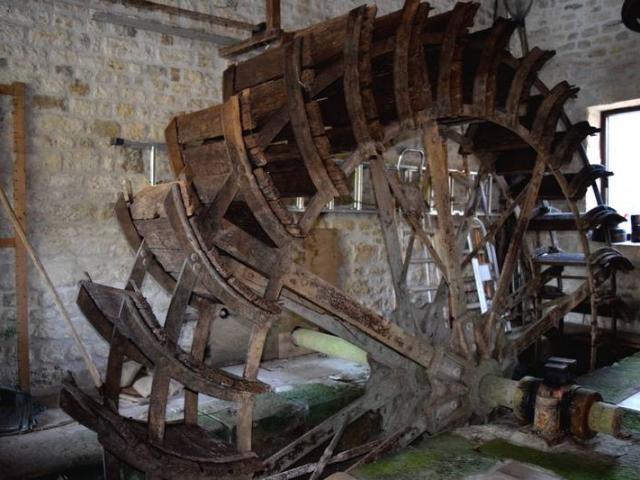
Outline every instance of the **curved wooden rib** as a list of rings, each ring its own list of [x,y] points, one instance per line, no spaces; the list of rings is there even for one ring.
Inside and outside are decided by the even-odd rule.
[[[550,161],[553,165],[558,167],[566,165],[570,163],[576,150],[586,137],[599,131],[587,122],[580,122],[575,124],[566,132],[557,146],[555,147],[553,156]]]
[[[127,204],[122,193],[119,193],[114,210],[116,215],[116,218],[125,237],[129,245],[134,252],[137,252],[140,248],[142,240],[132,221]],[[155,258],[153,254],[145,246],[145,251],[148,255],[146,258],[147,261],[146,268],[156,281],[168,292],[173,291],[176,281],[171,275],[167,273]]]
[[[517,123],[517,118],[519,114],[519,107],[529,93],[532,86],[536,78],[536,74],[542,67],[556,53],[553,51],[544,51],[535,46],[527,55],[526,57],[519,62],[508,94],[506,105],[506,110],[511,115],[513,124]]]
[[[473,90],[473,100],[474,106],[479,112],[488,113],[492,112],[495,107],[496,89],[496,81],[497,71],[501,61],[505,46],[507,45],[512,34],[516,27],[515,22],[510,21],[503,19],[498,19],[492,28],[488,39],[483,46],[483,50],[480,61],[475,76]]]
[[[252,453],[239,453],[223,442],[212,438],[203,430],[193,425],[175,424],[167,426],[166,439],[161,446],[149,444],[146,440],[147,433],[144,425],[132,419],[126,419],[112,412],[85,394],[71,381],[66,381],[61,394],[61,405],[65,410],[74,412],[74,417],[84,425],[97,432],[101,442],[107,451],[122,461],[156,478],[165,478],[168,472],[177,477],[204,480],[211,478],[235,479],[262,469],[262,462]]]
[[[237,166],[240,174],[240,188],[246,201],[263,229],[277,246],[282,247],[291,242],[291,237],[274,213],[259,187],[248,160],[243,137],[239,97],[235,96],[223,103],[222,114],[224,137],[231,163]]]
[[[545,97],[537,112],[531,131],[532,137],[538,141],[542,147],[550,150],[560,115],[563,107],[566,101],[577,93],[580,89],[572,88],[565,80],[554,87]]]
[[[419,5],[414,25],[410,42],[410,48],[408,64],[409,80],[409,89],[411,96],[411,101],[413,112],[421,112],[431,108],[433,101],[433,96],[431,90],[431,85],[425,58],[424,45],[422,38],[430,9],[428,4],[424,3]]]
[[[187,254],[197,259],[206,272],[202,277],[202,283],[216,298],[247,318],[258,323],[263,322],[266,315],[277,313],[281,310],[276,303],[261,298],[227,272],[219,258],[215,248],[206,249],[202,246],[200,234],[195,228],[196,221],[190,222],[186,214],[180,193],[174,186],[165,201],[165,210],[175,236],[179,240]]]
[[[441,48],[439,63],[437,95],[438,114],[443,115],[451,115],[462,114],[463,96],[463,80],[462,76],[463,48],[461,37],[473,23],[473,18],[480,5],[472,3],[456,3],[448,23],[447,28]]]
[[[358,144],[366,144],[373,141],[370,133],[362,99],[360,69],[360,45],[363,25],[367,11],[367,6],[362,6],[351,11],[349,15],[346,38],[344,49],[344,79],[343,77],[345,99],[352,129],[355,139]]]
[[[246,380],[224,371],[207,366],[201,363],[193,362],[190,355],[161,334],[161,328],[145,299],[139,294],[124,294],[123,299],[126,309],[126,314],[122,316],[117,327],[127,339],[140,347],[144,354],[157,368],[161,368],[169,377],[177,380],[191,390],[200,392],[226,400],[239,400],[252,393],[262,393],[269,390],[269,386],[260,382]]]
[[[301,56],[302,38],[297,38],[285,46],[283,59],[284,69],[284,77],[289,115],[295,139],[308,173],[314,184],[319,195],[335,197],[338,193],[329,177],[313,139],[300,79],[301,69]]]
[[[79,291],[77,299],[77,304],[84,315],[104,340],[111,343],[115,324],[119,318],[121,305],[120,297],[122,290],[117,288],[100,285],[87,281],[81,281],[79,284]],[[136,345],[130,342],[126,339],[122,339],[118,343],[127,357],[151,369],[152,364]]]
[[[393,77],[396,108],[401,129],[414,129],[414,123],[413,109],[411,100],[409,82],[409,65],[410,45],[413,35],[414,28],[419,27],[416,23],[420,4],[420,0],[407,0],[404,5],[402,13],[402,19],[396,33],[393,66]]]

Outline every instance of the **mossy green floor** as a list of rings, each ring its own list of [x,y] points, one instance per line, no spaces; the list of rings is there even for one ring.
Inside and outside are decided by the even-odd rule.
[[[444,434],[436,437],[427,438],[400,452],[358,469],[353,475],[359,480],[427,480],[456,480],[489,471],[497,462],[509,459],[524,463],[536,465],[553,472],[568,480],[640,480],[640,465],[634,456],[615,458],[599,455],[589,452],[544,451],[516,445],[501,439],[494,439],[477,446],[463,437],[453,434]]]

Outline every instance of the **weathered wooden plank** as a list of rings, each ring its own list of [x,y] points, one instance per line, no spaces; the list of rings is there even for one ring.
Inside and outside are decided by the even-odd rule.
[[[360,64],[360,44],[363,25],[367,11],[366,6],[362,6],[350,11],[347,29],[347,35],[344,47],[344,73],[343,82],[344,96],[354,137],[359,144],[367,143],[372,141],[364,108],[361,89]]]
[[[200,141],[207,139],[223,137],[222,116],[222,105],[214,105],[214,106],[194,112],[177,116],[175,119],[179,143],[183,144]]]
[[[428,15],[431,7],[427,3],[419,5],[410,41],[409,50],[408,68],[409,72],[409,90],[411,97],[410,99],[413,111],[418,112],[425,110],[431,105],[433,100],[427,67],[425,59],[424,44],[427,42],[424,36],[429,32],[424,33],[426,24],[429,19]]]
[[[258,371],[266,340],[267,335],[271,327],[271,322],[265,322],[265,323],[253,326],[250,338],[246,360],[243,372],[243,378],[254,382],[257,377]],[[236,429],[237,447],[239,452],[250,452],[252,449],[252,417],[254,404],[255,400],[253,396],[243,400],[239,409],[236,424]]]
[[[13,185],[14,209],[16,218],[22,228],[26,231],[26,161],[27,157],[26,98],[26,84],[15,82],[13,86],[13,130],[14,144]],[[15,244],[15,273],[16,309],[18,369],[19,383],[22,391],[30,392],[29,344],[28,277],[28,261],[26,247],[20,239],[16,237]]]
[[[256,29],[256,25],[250,23],[210,14],[198,11],[185,9],[165,4],[158,3],[148,0],[107,0],[112,3],[119,3],[131,7],[143,10],[162,13],[174,16],[178,16],[215,25],[253,32]]]
[[[188,28],[173,24],[169,24],[157,21],[152,19],[129,15],[102,11],[94,13],[91,19],[96,22],[107,23],[149,31],[169,35],[209,42],[219,45],[228,45],[238,40],[238,38],[209,32],[205,30],[197,28]]]
[[[402,269],[402,250],[398,233],[399,231],[395,216],[395,206],[388,182],[386,180],[384,159],[377,157],[371,161],[370,166],[371,179],[377,206],[379,219],[387,254],[387,258],[397,301],[399,303],[406,299],[405,287],[401,279]],[[401,326],[410,331],[415,327],[414,319],[407,317]]]
[[[204,301],[200,303],[198,308],[199,312],[198,320],[194,331],[191,349],[191,357],[196,361],[203,362],[204,360],[209,337],[209,333],[214,321],[215,308],[212,303]],[[197,392],[186,389],[184,400],[184,417],[185,423],[196,425],[198,418],[198,394]]]
[[[423,126],[423,143],[429,167],[435,207],[438,212],[438,229],[436,233],[440,250],[440,255],[444,268],[443,274],[447,283],[449,294],[450,321],[453,328],[460,332],[460,322],[466,313],[467,307],[464,282],[460,262],[460,246],[457,240],[457,232],[451,214],[447,149],[445,140],[440,136],[438,126],[435,121],[428,121]],[[469,355],[469,349],[464,336],[458,335],[460,347],[463,353]]]

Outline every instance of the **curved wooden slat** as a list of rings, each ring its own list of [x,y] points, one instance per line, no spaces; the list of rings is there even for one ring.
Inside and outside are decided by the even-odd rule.
[[[346,39],[344,49],[344,71],[343,84],[345,100],[353,134],[358,144],[365,144],[373,141],[369,129],[361,92],[360,63],[360,43],[363,24],[367,10],[365,5],[352,10],[349,14]]]
[[[506,103],[506,110],[512,118],[513,123],[516,123],[519,112],[519,107],[530,90],[535,80],[537,73],[547,61],[551,59],[555,53],[554,51],[544,51],[535,46],[518,64],[515,74],[510,87]]]
[[[165,200],[165,210],[174,233],[187,253],[199,261],[201,267],[205,269],[206,274],[202,276],[202,284],[219,300],[247,318],[257,322],[263,321],[265,315],[280,312],[279,307],[275,303],[264,300],[231,276],[220,260],[215,248],[207,248],[202,246],[202,238],[196,229],[196,221],[190,222],[186,215],[179,190],[174,186],[170,194]]]
[[[423,38],[426,21],[431,7],[427,3],[422,3],[418,8],[410,42],[409,51],[408,69],[409,73],[409,87],[413,112],[421,112],[431,107],[433,102],[433,98],[431,90],[431,84],[429,80],[429,74],[426,63]]]
[[[77,304],[84,315],[102,338],[106,341],[110,343],[113,337],[114,326],[117,321],[121,305],[120,296],[121,290],[116,288],[103,286],[97,289],[97,284],[87,281],[81,281],[79,284],[79,291],[77,299]],[[118,342],[119,348],[123,348],[126,356],[131,359],[149,368],[153,365],[144,355],[137,346],[125,339],[120,339]]]
[[[173,343],[163,335],[159,324],[153,315],[150,307],[140,294],[123,294],[126,311],[117,327],[125,337],[138,346],[156,367],[166,376],[177,380],[191,390],[207,394],[225,400],[240,400],[252,393],[261,393],[269,390],[269,386],[261,382],[245,380],[221,370],[198,363],[193,362],[189,354]]]
[[[554,149],[553,155],[550,161],[553,165],[558,167],[566,165],[570,163],[579,146],[587,136],[592,135],[598,131],[587,122],[580,122],[573,125],[564,135],[562,139]]]
[[[397,115],[402,128],[414,128],[413,110],[411,100],[409,84],[409,64],[410,44],[413,37],[414,39],[413,30],[419,27],[416,23],[416,18],[418,14],[420,4],[420,0],[407,0],[404,4],[402,15],[402,19],[396,32],[393,65],[393,73],[394,91]]]
[[[338,196],[339,194],[329,176],[314,141],[308,116],[300,79],[301,69],[301,56],[302,40],[298,37],[284,47],[284,77],[287,94],[287,102],[291,126],[299,149],[308,173],[314,184],[318,193],[326,195]]]
[[[495,107],[496,91],[497,87],[496,83],[497,71],[502,59],[503,53],[516,26],[515,22],[500,18],[496,22],[493,26],[488,39],[484,44],[479,64],[475,74],[473,90],[473,103],[479,112],[490,113]]]
[[[178,128],[177,119],[174,117],[165,130],[165,141],[167,145],[169,159],[171,167],[175,177],[178,177],[182,171],[185,165],[178,139]]]
[[[134,252],[137,252],[142,242],[142,239],[135,227],[130,216],[129,209],[125,201],[122,193],[120,193],[116,202],[115,209],[116,218],[125,237],[129,245]],[[167,292],[171,292],[175,286],[175,279],[165,271],[149,250],[147,260],[146,268],[153,277]]]
[[[254,453],[239,453],[229,445],[213,438],[197,426],[177,424],[168,426],[165,441],[162,445],[153,445],[146,441],[147,434],[144,426],[135,420],[122,417],[110,411],[83,392],[72,381],[65,381],[60,402],[64,410],[71,413],[80,423],[97,432],[100,439],[106,450],[127,464],[155,478],[166,478],[167,473],[178,478],[205,480],[212,478],[231,479],[238,478],[264,468]]]
[[[572,87],[565,80],[556,85],[545,97],[537,112],[531,131],[532,137],[537,140],[542,148],[549,149],[553,140],[559,118],[565,102],[576,94],[580,89]]]
[[[283,246],[290,242],[291,238],[282,224],[274,214],[258,185],[249,164],[241,125],[239,96],[234,96],[224,103],[222,112],[224,136],[231,163],[237,165],[240,175],[240,188],[247,203],[250,207],[261,226],[275,244],[279,246]]]
[[[456,3],[448,23],[441,49],[439,64],[437,94],[438,113],[443,116],[461,113],[463,101],[462,52],[461,36],[465,33],[467,28],[472,25],[474,16],[480,5],[472,3]]]

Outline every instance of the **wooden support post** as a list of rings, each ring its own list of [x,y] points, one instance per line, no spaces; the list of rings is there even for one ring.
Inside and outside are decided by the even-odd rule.
[[[266,0],[266,30],[281,29],[281,13],[280,0]]]
[[[28,304],[28,286],[27,253],[23,242],[15,236],[10,238],[0,238],[0,248],[14,248],[15,254],[15,280],[16,302],[17,346],[18,378],[20,389],[25,392],[30,392],[29,347]],[[14,142],[13,187],[13,195],[15,216],[22,229],[26,229],[26,107],[25,103],[26,87],[23,83],[15,82],[9,85],[0,85],[0,95],[13,96],[13,138]]]
[[[30,391],[29,351],[29,331],[27,253],[24,243],[16,238],[15,243],[15,273],[16,295],[16,314],[18,341],[18,363],[19,379],[21,390],[26,392]],[[13,184],[14,208],[18,220],[23,229],[26,230],[26,111],[25,98],[26,88],[25,84],[15,82],[14,87],[14,151],[15,157],[14,161]]]

